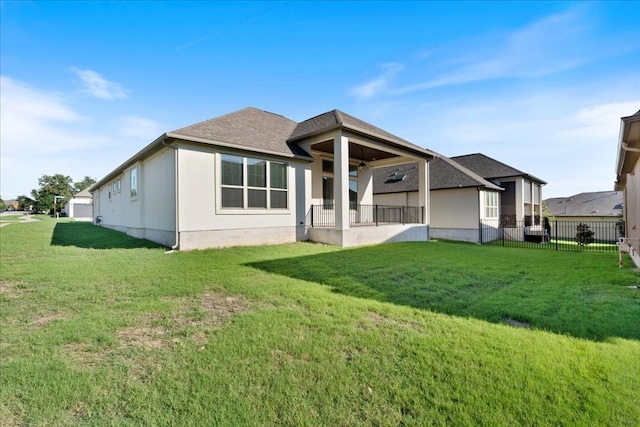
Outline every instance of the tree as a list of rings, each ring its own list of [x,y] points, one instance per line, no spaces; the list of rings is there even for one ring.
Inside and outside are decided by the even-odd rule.
[[[97,182],[95,178],[92,178],[88,176],[85,176],[81,181],[77,182],[74,183],[74,190],[76,193],[81,191],[89,187]]]
[[[21,195],[17,197],[18,208],[17,209],[21,211],[29,211],[33,210],[36,205],[35,201],[32,199],[24,195]]]
[[[48,211],[55,207],[55,212],[60,211],[65,202],[72,197],[73,193],[72,179],[68,176],[60,174],[54,175],[44,175],[38,179],[39,189],[35,190],[32,190],[31,194],[36,201],[37,211]],[[55,196],[62,196],[62,198],[55,198]]]
[[[3,199],[0,196],[0,211],[4,211],[6,209],[6,205]]]
[[[594,232],[590,230],[589,225],[587,224],[579,223],[576,229],[576,236],[575,241],[581,246],[585,246],[589,244],[594,242]]]

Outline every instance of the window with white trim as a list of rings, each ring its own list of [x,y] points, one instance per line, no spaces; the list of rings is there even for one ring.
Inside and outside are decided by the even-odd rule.
[[[222,154],[220,167],[221,173],[221,207],[239,209],[288,209],[288,193],[287,164],[262,159]]]
[[[485,219],[494,218],[498,218],[498,193],[493,191],[485,191]]]
[[[130,194],[132,198],[137,197],[138,193],[138,170],[137,166],[133,167],[130,171]]]

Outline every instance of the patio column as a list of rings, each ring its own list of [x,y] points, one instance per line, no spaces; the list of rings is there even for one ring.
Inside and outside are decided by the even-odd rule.
[[[335,208],[335,228],[338,230],[347,230],[350,228],[349,215],[349,157],[348,138],[340,133],[334,137],[334,186]]]
[[[423,159],[418,162],[419,184],[418,201],[418,205],[424,207],[423,224],[429,225],[430,221],[430,193],[429,189],[430,185],[429,180],[429,163]]]

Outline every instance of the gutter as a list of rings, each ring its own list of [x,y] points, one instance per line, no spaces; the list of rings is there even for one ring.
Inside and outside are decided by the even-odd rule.
[[[161,142],[164,147],[170,148],[174,150],[174,178],[175,176],[174,184],[175,204],[174,202],[175,210],[175,238],[174,240],[175,244],[171,248],[171,250],[179,250],[180,243],[179,222],[179,186],[178,180],[179,176],[178,171],[178,148],[173,146],[166,143],[166,139],[163,138]]]

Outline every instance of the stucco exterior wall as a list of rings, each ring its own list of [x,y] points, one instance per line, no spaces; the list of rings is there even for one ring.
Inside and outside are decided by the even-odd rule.
[[[221,181],[220,168],[220,156],[227,152],[185,145],[178,148],[178,196],[180,200],[178,218],[181,250],[234,246],[276,244],[296,241],[297,207],[296,196],[297,186],[296,177],[300,176],[305,177],[308,166],[306,162],[300,162],[264,155],[233,152],[228,152],[230,154],[287,163],[288,208],[267,210],[263,209],[236,209],[222,208],[220,186]],[[301,182],[301,192],[306,188]]]
[[[479,219],[479,196],[477,188],[465,188],[459,189],[435,190],[431,192],[431,227],[436,228],[463,229],[478,229]]]
[[[331,228],[310,228],[309,235],[312,241],[345,247],[357,246],[390,242],[428,241],[430,237],[430,230],[428,225],[416,224],[392,224],[376,227],[352,227],[348,230],[338,230]]]
[[[93,192],[94,204],[94,220],[100,216],[100,225],[125,233],[134,237],[147,239],[168,246],[174,245],[175,227],[175,218],[174,175],[173,149],[165,148],[141,162],[135,164],[116,177]],[[138,190],[134,197],[131,193],[131,172],[132,168],[137,168]]]
[[[627,243],[629,247],[629,253],[636,265],[640,266],[640,159],[635,164],[632,173],[628,174],[626,178],[626,185],[624,189],[624,212],[626,224],[626,229]]]

